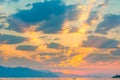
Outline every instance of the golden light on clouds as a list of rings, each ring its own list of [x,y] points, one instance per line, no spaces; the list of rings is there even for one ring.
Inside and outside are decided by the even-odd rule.
[[[105,20],[106,22],[105,24],[107,24],[106,18],[106,9],[108,8],[108,4],[106,0],[105,1],[91,0],[86,1],[82,3],[78,3],[71,6],[69,5],[64,4],[64,7],[63,5],[59,5],[58,7],[62,6],[60,10],[65,7],[68,7],[62,10],[64,11],[59,12],[59,9],[56,11],[49,13],[49,11],[43,14],[44,10],[40,12],[38,11],[38,12],[42,14],[42,18],[44,17],[44,19],[38,19],[40,15],[36,17],[34,17],[34,16],[30,19],[24,19],[24,17],[19,18],[21,19],[16,19],[16,18],[21,16],[16,16],[15,15],[15,21],[11,22],[8,20],[9,18],[8,15],[0,13],[0,18],[0,56],[3,60],[4,61],[8,61],[13,58],[24,59],[32,62],[32,61],[37,63],[37,64],[50,67],[65,68],[71,68],[69,69],[83,67],[86,65],[88,66],[90,64],[92,65],[97,63],[93,63],[86,60],[84,59],[88,56],[91,55],[93,56],[88,59],[93,59],[97,61],[98,59],[98,64],[99,65],[110,64],[111,62],[119,64],[119,59],[120,58],[113,56],[117,54],[112,55],[111,52],[120,48],[120,39],[119,34],[120,34],[119,30],[115,31],[119,28],[117,27],[113,29],[111,27],[112,23],[107,25],[109,27],[103,26]],[[26,39],[18,43],[12,44],[7,42],[15,40],[16,41],[17,41],[19,36],[20,38],[18,39],[24,38]],[[71,70],[66,70],[62,72],[65,74],[70,74],[74,72],[70,71]],[[24,14],[22,11],[24,12],[25,9],[24,9],[19,12],[19,10],[16,14],[18,15],[19,13]],[[102,58],[100,62],[97,57],[98,57],[98,54]],[[101,41],[97,40],[96,37],[98,37],[102,38]],[[33,4],[33,8],[29,9],[28,14],[30,10],[32,12],[32,9],[34,9],[34,5]],[[0,6],[0,10],[2,11],[4,7]],[[108,20],[108,24],[113,19],[113,18]],[[13,13],[12,13],[10,17],[10,19],[13,18],[12,21],[14,17],[12,17]],[[27,17],[30,17],[35,14],[33,13]],[[90,36],[94,36],[92,40]],[[101,25],[100,29],[98,28],[100,24]],[[106,29],[106,33],[101,33],[105,31]],[[95,30],[99,29],[99,32]],[[105,54],[105,58],[102,56]],[[33,23],[32,21],[31,23],[32,19],[33,17]],[[85,42],[87,43],[85,46]],[[53,1],[55,0],[50,0]],[[45,2],[41,3],[42,4]],[[106,60],[105,62],[104,59]]]

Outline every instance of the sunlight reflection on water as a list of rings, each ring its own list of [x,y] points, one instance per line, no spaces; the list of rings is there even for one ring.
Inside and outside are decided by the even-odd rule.
[[[120,79],[116,79],[108,78],[1,78],[0,80],[120,80]]]

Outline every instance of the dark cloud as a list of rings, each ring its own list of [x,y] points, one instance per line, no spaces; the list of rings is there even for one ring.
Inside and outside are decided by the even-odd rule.
[[[109,54],[90,54],[83,59],[89,62],[92,63],[106,62],[113,62],[120,59],[119,58],[119,57],[110,56]]]
[[[20,50],[29,51],[35,51],[37,48],[37,46],[24,45],[20,45],[22,46],[18,46],[17,45],[16,50]]]
[[[44,0],[46,1],[32,4],[33,7],[29,10],[19,10],[18,13],[17,13],[13,15],[12,14],[12,18],[16,19],[20,19],[22,21],[27,24],[33,24],[42,23],[39,25],[41,26],[36,29],[37,31],[41,30],[46,33],[55,33],[60,30],[61,30],[61,27],[65,19],[73,20],[77,17],[75,17],[78,12],[75,8],[77,6],[71,6],[73,5],[67,6],[60,0],[49,0],[51,1]]]
[[[91,21],[94,20],[98,20],[98,11],[92,11],[89,15],[88,20],[87,18],[86,23],[91,24]]]
[[[26,40],[24,37],[17,36],[7,35],[0,35],[0,43],[11,44],[15,44],[20,43]]]
[[[52,43],[48,44],[47,45],[48,48],[59,49],[68,49],[70,47],[66,47],[57,43],[51,42]]]
[[[119,43],[119,42],[113,39],[109,39],[105,37],[92,36],[88,36],[88,38],[85,42],[84,40],[83,43],[82,47],[89,47],[102,48],[117,48]]]
[[[28,27],[29,27],[29,25],[25,23],[18,19],[16,19],[8,18],[7,21],[9,23],[9,27],[5,29],[16,31],[19,32],[24,32],[24,29]]]
[[[40,53],[40,56],[53,56],[60,55],[62,54],[56,53]]]
[[[60,29],[61,31],[61,27],[63,23],[65,16],[63,15],[59,16],[54,16],[52,17],[48,20],[43,22],[40,27],[37,28],[36,31],[40,31],[40,30],[44,32],[45,33],[57,33]]]
[[[116,49],[118,50],[111,51],[111,55],[114,56],[120,56],[120,49]]]
[[[34,23],[39,22],[43,20],[48,20],[52,14],[57,16],[63,14],[65,11],[65,5],[59,0],[54,0],[50,1],[46,1],[42,3],[42,2],[32,4],[33,6],[33,8],[29,10],[21,10],[16,14],[14,15],[20,18],[22,20],[29,23]]]
[[[95,32],[98,33],[106,34],[107,32],[107,31],[111,30],[111,29],[116,27],[120,25],[120,15],[109,14],[104,16],[104,21],[103,21],[100,23],[99,23]]]
[[[49,48],[59,49],[57,48],[61,47],[61,45],[56,43],[52,43],[54,42],[51,43],[46,46]]]

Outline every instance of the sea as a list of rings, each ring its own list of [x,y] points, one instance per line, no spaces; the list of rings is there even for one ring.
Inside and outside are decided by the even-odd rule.
[[[0,78],[0,80],[120,80],[120,78]]]

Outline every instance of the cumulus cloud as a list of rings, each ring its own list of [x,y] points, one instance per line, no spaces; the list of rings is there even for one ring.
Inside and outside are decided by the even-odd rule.
[[[62,4],[60,0],[57,1],[57,0],[54,1],[46,1],[43,3],[39,2],[41,3],[35,3],[33,4],[33,8],[30,10],[20,10],[17,14],[13,15],[16,16],[22,20],[29,23],[29,22],[32,23],[40,22],[40,21],[49,19],[49,18],[51,14],[57,15],[56,16],[61,14],[64,13],[65,9],[63,3]]]
[[[87,40],[85,41],[83,41],[82,47],[89,47],[102,48],[117,48],[119,43],[117,40],[111,39],[105,37],[93,36],[88,36]]]
[[[56,43],[52,42],[46,46],[49,48],[58,49],[68,49],[68,47],[64,47],[63,45]]]
[[[106,34],[107,32],[113,28],[118,27],[120,24],[120,15],[110,14],[108,14],[104,16],[104,20],[100,23],[99,23],[95,32],[98,33]]]
[[[65,19],[67,18],[68,19],[75,19],[75,17],[77,13],[76,6],[67,6],[60,0],[50,0],[52,1],[47,1],[35,3],[32,4],[33,7],[29,10],[19,10],[18,13],[12,15],[12,18],[15,19],[16,22],[16,19],[20,19],[22,21],[27,24],[35,24],[40,23],[40,28],[39,26],[36,30],[38,31],[41,30],[46,33],[55,33],[60,30],[61,30],[62,24],[63,24]],[[18,27],[16,28],[19,28],[19,24]],[[16,24],[15,21],[14,24]]]
[[[48,20],[41,23],[40,27],[37,28],[36,31],[40,31],[40,30],[44,32],[45,33],[57,33],[60,29],[61,31],[61,29],[64,19],[65,16],[63,15],[59,16],[53,16]]]
[[[86,61],[91,63],[95,63],[104,62],[102,63],[110,62],[108,63],[114,62],[120,59],[118,58],[120,57],[115,57],[108,54],[101,54],[97,53],[99,54],[95,53],[97,54],[90,54],[83,59],[86,60]]]
[[[0,43],[11,44],[17,44],[22,42],[26,40],[24,37],[15,36],[9,35],[0,35]]]
[[[111,51],[111,55],[114,56],[120,56],[120,49],[116,49],[118,50]]]
[[[29,51],[35,51],[37,48],[37,46],[24,45],[19,45],[21,46],[18,46],[17,45],[16,50],[20,50]]]
[[[25,23],[18,19],[16,19],[8,18],[7,21],[9,24],[9,26],[5,29],[10,30],[12,30],[18,32],[24,32],[24,29],[29,27],[29,25]]]

